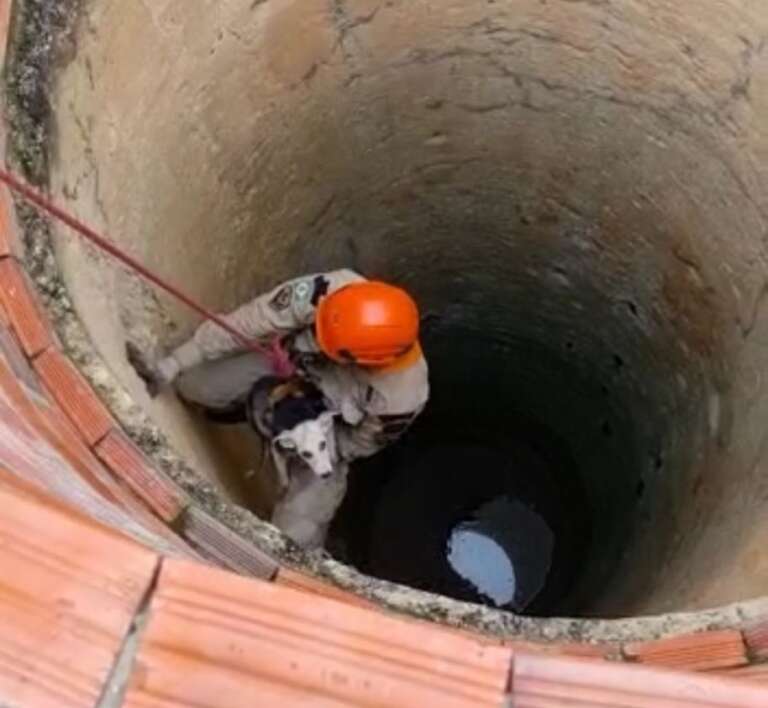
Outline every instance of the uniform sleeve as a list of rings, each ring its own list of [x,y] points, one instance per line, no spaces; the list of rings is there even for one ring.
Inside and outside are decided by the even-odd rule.
[[[247,338],[253,340],[264,340],[303,329],[312,324],[317,305],[321,297],[334,291],[349,283],[363,280],[362,276],[350,270],[340,270],[331,272],[311,275],[289,281],[260,296],[229,313],[222,316],[225,321]],[[215,359],[242,351],[243,345],[230,334],[213,322],[205,322],[197,329],[192,338],[175,350],[172,355],[182,371],[207,360]]]
[[[382,423],[377,416],[366,416],[359,424],[354,426],[344,423],[337,423],[337,443],[340,457],[349,462],[374,455],[386,445],[381,442]]]
[[[366,402],[358,408],[363,414],[359,422],[352,422],[347,415],[343,415],[347,423],[338,423],[337,438],[341,455],[349,461],[371,456],[398,440],[425,409],[429,396],[428,368],[423,355],[418,361],[407,369],[377,378],[376,386],[369,385],[364,397]]]
[[[399,415],[377,415],[367,414],[360,423],[354,426],[342,423],[337,424],[337,439],[340,455],[343,459],[350,461],[371,456],[398,440],[422,411],[422,407],[415,412]]]

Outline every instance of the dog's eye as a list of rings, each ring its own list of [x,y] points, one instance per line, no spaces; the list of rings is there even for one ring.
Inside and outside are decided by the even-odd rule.
[[[296,449],[295,445],[292,441],[288,440],[277,440],[278,447],[284,451],[292,451]]]
[[[305,459],[311,459],[313,456],[311,452],[309,451],[303,451],[301,454],[301,456]]]
[[[326,449],[327,445],[326,441],[321,441],[319,445],[319,449],[322,451],[324,451]]]

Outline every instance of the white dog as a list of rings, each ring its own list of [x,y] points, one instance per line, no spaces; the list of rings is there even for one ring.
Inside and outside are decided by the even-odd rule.
[[[328,409],[321,392],[312,384],[299,378],[282,383],[272,378],[258,382],[249,396],[249,416],[255,428],[268,440],[280,486],[280,497],[274,509],[271,521],[296,543],[306,549],[323,547],[329,525],[344,497],[347,486],[347,464],[338,458],[334,422],[334,413]]]

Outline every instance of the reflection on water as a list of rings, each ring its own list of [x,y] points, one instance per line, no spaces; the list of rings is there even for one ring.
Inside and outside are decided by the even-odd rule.
[[[447,559],[455,572],[470,583],[481,597],[486,598],[496,606],[521,611],[534,599],[544,586],[551,565],[554,537],[549,527],[539,515],[519,501],[505,497],[498,497],[478,508],[470,518],[462,521],[453,528],[446,546]]]
[[[511,560],[504,549],[493,539],[472,528],[473,523],[462,524],[454,530],[449,541],[448,560],[456,572],[474,585],[477,590],[491,599],[499,607],[511,603],[515,597],[516,583],[514,568]]]

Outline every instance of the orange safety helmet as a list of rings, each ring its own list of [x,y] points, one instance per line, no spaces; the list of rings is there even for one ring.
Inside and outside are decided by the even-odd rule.
[[[416,303],[404,290],[382,282],[372,281],[361,281],[344,286],[321,299],[318,305],[315,318],[316,337],[321,350],[329,357],[337,362],[354,363],[365,366],[388,366],[414,349],[417,344],[419,328],[419,313]]]

